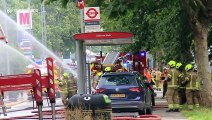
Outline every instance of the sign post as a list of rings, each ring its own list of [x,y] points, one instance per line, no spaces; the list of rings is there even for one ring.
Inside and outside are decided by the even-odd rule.
[[[76,41],[76,46],[77,62],[77,76],[78,80],[77,84],[78,88],[78,94],[81,94],[86,93],[86,89],[85,85],[86,81],[86,70],[83,68],[86,68],[86,61],[85,46],[83,43],[83,41]],[[80,4],[80,10],[81,22],[80,26],[81,24],[81,33],[84,33],[85,29],[84,31],[84,11],[83,13],[84,9],[84,0],[78,0],[79,6]]]
[[[85,26],[85,30],[86,34],[88,32],[96,32],[100,31],[100,11],[99,7],[85,7],[84,10],[84,18]]]

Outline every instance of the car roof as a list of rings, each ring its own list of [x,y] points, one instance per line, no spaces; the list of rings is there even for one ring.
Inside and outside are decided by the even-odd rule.
[[[118,75],[135,75],[135,73],[129,72],[112,72],[108,73],[105,73],[101,76],[103,77],[104,76],[108,76],[115,75],[113,76]]]

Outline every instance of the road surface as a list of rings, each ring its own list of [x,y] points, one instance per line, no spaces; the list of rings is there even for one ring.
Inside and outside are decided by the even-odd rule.
[[[33,107],[32,101],[28,101],[26,96],[25,95],[22,99],[17,102],[17,104],[12,105],[8,107],[7,112],[7,116],[3,116],[3,114],[1,114],[0,119],[4,119],[13,117],[28,116],[37,114],[37,110],[35,107],[34,111],[32,105]],[[162,93],[163,92],[159,91],[157,93],[156,102],[156,106],[157,107],[153,108],[153,114],[160,115],[162,119],[163,120],[188,120],[179,112],[171,112],[169,113],[165,112],[167,109],[167,103],[165,99],[161,99]],[[136,112],[132,112],[134,113],[112,113],[112,116],[138,116],[138,113]],[[56,101],[56,109],[63,109],[62,103],[60,98],[57,98]],[[43,111],[49,110],[52,108],[48,106],[47,101],[48,100],[44,99]],[[51,117],[51,115],[47,116],[50,117]],[[21,101],[23,102],[20,102]]]

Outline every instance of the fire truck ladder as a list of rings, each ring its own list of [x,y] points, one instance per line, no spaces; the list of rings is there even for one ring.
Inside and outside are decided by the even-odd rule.
[[[111,52],[107,54],[103,62],[103,65],[112,65],[116,62],[115,61],[119,55],[121,53],[119,52]]]
[[[39,69],[35,69],[33,73],[31,74],[26,74],[12,75],[0,76],[0,90],[2,94],[1,98],[2,97],[3,99],[3,92],[6,91],[25,90],[31,89],[34,91],[34,95],[36,103],[38,107],[39,120],[41,120],[43,119],[42,110],[43,101],[42,94],[42,88],[47,88],[47,92],[49,97],[52,109],[52,119],[54,120],[56,119],[55,108],[55,87],[54,83],[53,64],[53,59],[51,58],[47,58],[46,61],[47,62],[47,66],[48,76],[41,77],[41,74]],[[4,115],[6,115],[6,111],[4,106],[2,106],[3,112],[4,110]]]
[[[7,43],[8,42],[5,36],[5,34],[1,25],[0,23],[0,40],[3,40]]]

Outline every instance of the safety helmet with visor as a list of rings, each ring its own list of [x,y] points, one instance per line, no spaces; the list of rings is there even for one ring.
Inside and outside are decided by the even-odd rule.
[[[105,70],[106,72],[110,72],[111,71],[111,67],[106,67]]]
[[[65,73],[62,75],[64,78],[68,78],[68,75],[69,74]]]
[[[171,67],[175,67],[176,66],[176,62],[173,60],[172,60],[168,62],[168,65]]]
[[[182,62],[181,64],[180,62],[176,64],[176,68],[178,69],[182,66]]]
[[[100,77],[102,76],[102,72],[98,72],[97,74],[99,78]]]
[[[187,64],[185,68],[185,69],[187,72],[193,68],[192,64]]]

